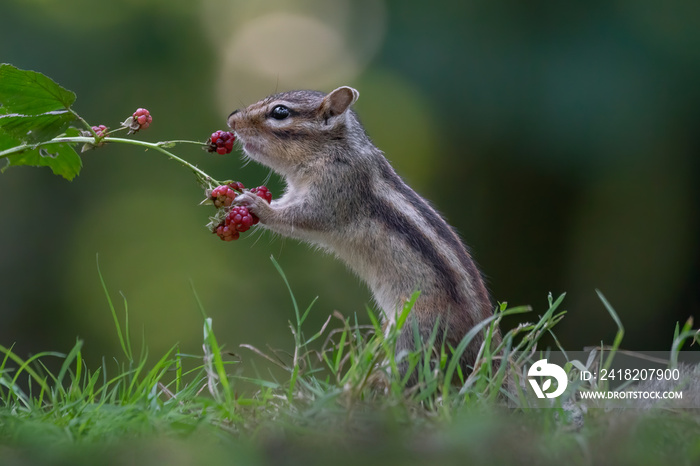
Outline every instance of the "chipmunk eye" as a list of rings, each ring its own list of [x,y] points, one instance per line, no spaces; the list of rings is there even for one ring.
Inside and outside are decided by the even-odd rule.
[[[282,120],[286,118],[290,115],[290,110],[285,106],[281,105],[277,105],[272,109],[271,114],[270,114],[272,118],[274,118],[278,120]]]

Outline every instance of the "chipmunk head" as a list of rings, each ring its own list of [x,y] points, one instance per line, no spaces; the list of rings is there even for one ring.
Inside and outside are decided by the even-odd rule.
[[[244,151],[248,157],[281,173],[287,175],[308,164],[325,153],[331,148],[347,139],[347,122],[351,112],[347,110],[359,98],[359,92],[344,85],[327,94],[315,91],[292,91],[273,95],[243,109],[236,110],[229,115],[228,124],[242,143]]]

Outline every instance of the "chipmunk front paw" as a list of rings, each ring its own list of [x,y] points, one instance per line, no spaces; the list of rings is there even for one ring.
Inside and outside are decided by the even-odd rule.
[[[266,200],[257,195],[250,192],[251,191],[246,191],[233,199],[233,204],[246,207],[249,211],[260,219],[264,223],[272,209]]]

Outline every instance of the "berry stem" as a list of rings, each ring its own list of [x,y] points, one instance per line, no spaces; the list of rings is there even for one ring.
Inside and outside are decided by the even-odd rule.
[[[207,145],[206,143],[197,141],[185,140],[169,140],[171,141],[167,141],[156,143],[165,146],[169,146],[181,143],[193,144],[206,147]]]
[[[67,110],[78,120],[92,133],[95,138],[99,138],[96,132],[92,129],[92,125],[91,125],[76,112],[71,108]]]
[[[124,126],[120,126],[120,127],[114,129],[110,129],[109,132],[110,135],[116,133],[120,131],[124,131],[129,129],[129,128]]]
[[[108,136],[103,140],[106,142],[117,142],[151,148],[162,153],[171,159],[187,167],[194,173],[202,187],[207,188],[222,184],[200,169],[163,148],[164,146],[178,141],[169,141],[154,143],[149,143],[144,141],[121,138],[113,138]],[[186,141],[192,143],[199,144],[199,143],[191,141]]]
[[[222,184],[222,183],[214,179],[209,175],[190,163],[163,148],[163,146],[173,143],[172,141],[153,143],[137,140],[110,137],[98,138],[95,134],[95,137],[60,137],[34,144],[23,144],[0,152],[0,159],[25,150],[32,149],[45,145],[57,143],[73,143],[77,144],[82,143],[96,144],[99,142],[111,142],[135,145],[143,147],[147,149],[153,149],[165,155],[171,159],[190,169],[195,175],[198,181],[204,188],[208,188]],[[193,141],[176,141],[179,142],[185,142],[201,144]],[[94,132],[90,126],[90,132]]]

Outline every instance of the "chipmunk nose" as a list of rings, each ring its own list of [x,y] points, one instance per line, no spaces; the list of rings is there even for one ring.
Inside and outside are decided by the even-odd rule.
[[[235,121],[233,120],[233,116],[241,111],[238,109],[236,109],[230,114],[227,120],[227,122],[230,128],[235,130]]]

